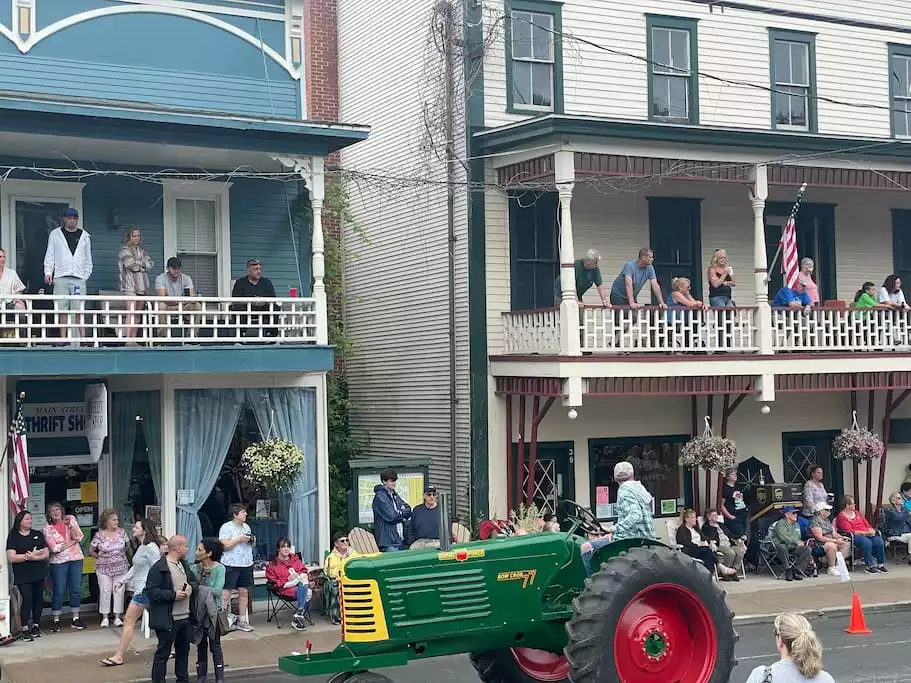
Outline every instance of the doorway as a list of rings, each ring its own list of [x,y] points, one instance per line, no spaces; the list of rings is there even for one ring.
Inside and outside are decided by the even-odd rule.
[[[815,268],[813,277],[819,289],[820,303],[837,298],[835,255],[834,215],[835,205],[827,204],[802,204],[796,219],[796,234],[799,258],[810,257],[814,262]],[[768,294],[771,301],[783,285],[783,276],[781,270],[781,254],[773,265],[773,263],[783,231],[793,205],[785,202],[767,202],[765,213],[765,240],[769,273]]]
[[[560,504],[561,500],[575,500],[575,490],[573,470],[574,462],[574,442],[539,442],[537,446],[533,490],[533,502],[541,513],[548,512],[556,514],[559,521],[563,522],[564,510]],[[529,444],[525,443],[525,458],[521,471],[520,481],[521,489],[516,500],[524,500],[524,492],[527,488],[529,472]],[[518,445],[514,443],[512,457],[516,459],[518,452]],[[515,488],[517,482],[513,481],[509,484]]]
[[[43,264],[49,232],[62,225],[64,210],[72,206],[82,213],[82,190],[85,184],[49,181],[8,180],[0,185],[0,202],[3,211],[0,216],[1,242],[12,247],[7,254],[9,267],[15,269],[25,285],[28,294],[38,294],[40,289],[50,290],[44,283],[44,271]],[[15,235],[9,234],[10,226],[14,226]]]
[[[834,494],[836,504],[833,517],[837,512],[844,493],[844,480],[842,463],[834,458],[832,451],[832,441],[840,432],[836,430],[821,430],[823,431],[787,432],[782,434],[782,449],[784,482],[802,484],[808,480],[808,469],[810,465],[817,464],[823,468],[824,475],[823,482],[827,492]]]
[[[701,297],[703,284],[702,271],[701,226],[700,199],[684,198],[648,197],[650,244],[654,254],[654,268],[664,296],[670,295],[672,280],[677,277],[685,277],[691,281],[691,290],[696,297]],[[652,304],[659,304],[652,295]]]

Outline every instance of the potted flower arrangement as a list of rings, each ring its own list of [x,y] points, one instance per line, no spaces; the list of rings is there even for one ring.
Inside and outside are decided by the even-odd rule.
[[[885,447],[878,435],[867,428],[859,427],[854,413],[852,428],[843,430],[833,441],[833,456],[840,460],[852,460],[860,462],[879,458],[883,455]]]
[[[704,433],[686,443],[682,449],[680,464],[685,467],[696,468],[701,468],[706,470],[723,471],[733,466],[737,455],[736,443],[730,439],[713,435],[708,418],[706,418],[706,425]]]
[[[271,438],[263,442],[250,445],[243,453],[241,461],[246,480],[255,486],[270,493],[289,493],[294,487],[304,466],[304,453],[293,443],[285,439]]]

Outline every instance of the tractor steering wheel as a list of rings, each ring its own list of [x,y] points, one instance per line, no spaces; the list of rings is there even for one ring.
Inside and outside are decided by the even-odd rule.
[[[573,523],[575,527],[582,530],[587,533],[591,533],[600,535],[605,533],[605,530],[590,509],[581,506],[575,502],[570,500],[563,500],[564,511],[567,519]]]

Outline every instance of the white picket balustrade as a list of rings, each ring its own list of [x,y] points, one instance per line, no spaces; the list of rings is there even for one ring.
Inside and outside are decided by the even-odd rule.
[[[156,296],[136,298],[123,296],[81,295],[23,295],[0,298],[0,348],[56,345],[101,346],[120,346],[133,341],[144,346],[173,345],[210,345],[248,343],[293,344],[316,344],[317,308],[315,299],[303,298],[162,297]],[[56,311],[62,304],[78,304],[82,311]]]

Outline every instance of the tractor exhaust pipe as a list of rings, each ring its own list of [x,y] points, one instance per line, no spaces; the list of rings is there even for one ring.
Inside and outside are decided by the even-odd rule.
[[[451,550],[452,540],[452,527],[450,514],[448,504],[448,495],[442,492],[438,492],[438,502],[437,509],[439,510],[440,524],[440,550],[444,552]]]

